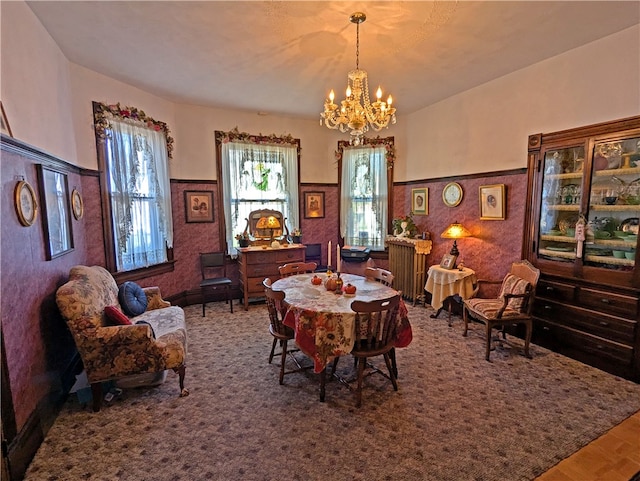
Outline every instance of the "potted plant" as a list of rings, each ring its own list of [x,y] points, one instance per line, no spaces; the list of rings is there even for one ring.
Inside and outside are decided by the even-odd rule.
[[[394,235],[398,237],[404,237],[413,238],[417,234],[418,230],[410,214],[402,217],[394,219],[392,223],[393,225]]]
[[[300,244],[302,235],[301,231],[299,228],[295,228],[292,233],[292,239],[293,243],[298,244]]]
[[[239,245],[239,247],[243,248],[244,247],[248,247],[250,241],[248,232],[244,232],[236,235],[235,237],[238,241]]]

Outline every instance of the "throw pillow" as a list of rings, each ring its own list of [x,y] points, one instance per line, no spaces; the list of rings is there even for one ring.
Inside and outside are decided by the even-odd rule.
[[[130,317],[134,317],[140,315],[145,312],[148,302],[147,298],[142,288],[136,283],[131,281],[127,281],[120,286],[118,296],[119,301],[123,311]]]
[[[529,282],[513,274],[507,274],[504,278],[499,298],[504,298],[505,294],[525,294],[530,286]],[[510,299],[507,306],[512,309],[519,310],[523,307],[524,298],[516,298],[514,299]]]
[[[104,309],[105,317],[114,325],[131,325],[129,318],[116,306],[106,306]]]

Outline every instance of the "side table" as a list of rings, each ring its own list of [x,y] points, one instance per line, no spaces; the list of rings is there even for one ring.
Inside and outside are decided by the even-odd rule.
[[[432,295],[431,306],[438,311],[430,316],[435,319],[442,310],[444,305],[444,301],[448,300],[448,308],[449,312],[448,325],[451,326],[451,318],[452,302],[456,296],[464,300],[470,298],[473,294],[477,285],[477,280],[475,271],[469,268],[465,267],[461,269],[446,269],[439,266],[441,265],[432,265],[428,271],[428,276],[425,288]]]

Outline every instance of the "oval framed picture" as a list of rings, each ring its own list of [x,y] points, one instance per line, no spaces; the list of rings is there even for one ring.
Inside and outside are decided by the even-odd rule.
[[[84,206],[82,197],[78,190],[74,188],[71,195],[72,211],[76,220],[82,219],[84,211]]]
[[[30,226],[34,223],[37,216],[38,207],[34,190],[30,184],[26,181],[19,181],[15,190],[15,206],[19,221],[24,226]]]

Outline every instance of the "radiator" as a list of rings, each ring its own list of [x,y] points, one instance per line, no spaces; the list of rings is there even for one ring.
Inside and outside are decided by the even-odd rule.
[[[427,256],[431,251],[432,244],[430,240],[413,239],[409,239],[394,237],[388,237],[386,241],[388,247],[389,259],[389,269],[394,276],[394,280],[393,285],[394,289],[402,291],[404,298],[413,301],[414,307],[418,300],[424,301],[424,288],[428,271]]]

